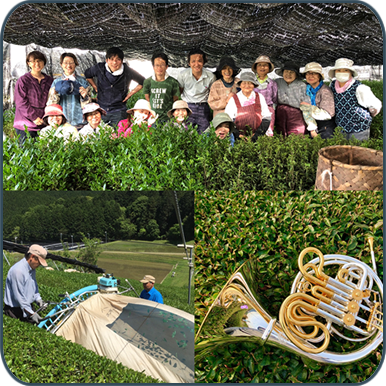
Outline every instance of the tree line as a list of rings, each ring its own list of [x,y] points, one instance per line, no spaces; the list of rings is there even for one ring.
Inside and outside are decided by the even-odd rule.
[[[4,192],[3,199],[4,214],[3,223],[3,237],[8,240],[26,243],[35,241],[58,242],[80,241],[83,237],[113,240],[120,239],[149,240],[166,239],[172,241],[182,241],[174,202],[173,191],[157,192],[79,192],[75,194],[71,192]],[[194,239],[194,192],[177,192],[178,202],[186,240]]]

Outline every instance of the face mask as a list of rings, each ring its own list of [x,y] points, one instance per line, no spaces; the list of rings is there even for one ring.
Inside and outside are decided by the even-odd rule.
[[[337,80],[341,83],[346,83],[350,78],[350,73],[336,73],[335,76]]]

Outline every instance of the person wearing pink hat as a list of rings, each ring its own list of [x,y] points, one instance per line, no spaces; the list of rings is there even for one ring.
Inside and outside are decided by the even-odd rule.
[[[35,310],[33,303],[36,303],[39,308],[43,305],[43,301],[39,293],[36,277],[36,269],[40,266],[47,267],[46,257],[47,255],[47,250],[38,244],[32,244],[29,248],[24,257],[18,262],[13,265],[8,272],[5,285],[4,296],[4,314],[10,317],[34,324],[38,324],[42,319]]]
[[[139,99],[135,104],[133,108],[127,110],[128,118],[119,122],[118,125],[118,136],[122,136],[126,137],[131,135],[134,125],[141,126],[144,122],[149,128],[156,121],[157,117],[156,113],[151,107],[150,102],[144,99]]]
[[[48,126],[43,128],[40,132],[39,137],[44,138],[49,136],[62,137],[67,141],[71,139],[78,139],[79,135],[78,130],[68,122],[63,112],[62,106],[57,104],[47,105],[45,109],[45,114],[43,118],[44,123]]]
[[[106,111],[102,108],[96,103],[89,103],[82,110],[83,114],[83,118],[88,122],[79,132],[80,137],[86,138],[91,136],[92,138],[95,134],[99,134],[101,129],[105,129],[110,127],[102,121],[102,116],[106,116]]]

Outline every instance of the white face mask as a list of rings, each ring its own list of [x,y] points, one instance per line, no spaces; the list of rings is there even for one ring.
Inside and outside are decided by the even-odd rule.
[[[349,73],[335,73],[335,76],[337,80],[341,83],[345,83],[350,79],[350,75],[352,74]]]

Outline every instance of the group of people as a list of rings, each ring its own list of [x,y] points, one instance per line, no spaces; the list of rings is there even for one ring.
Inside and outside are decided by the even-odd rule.
[[[4,297],[4,306],[3,310],[4,314],[12,318],[33,324],[39,324],[43,318],[38,314],[44,303],[41,297],[36,279],[36,269],[41,266],[46,268],[48,265],[46,260],[47,254],[47,250],[39,244],[32,244],[21,260],[13,265],[8,272],[5,284]],[[146,275],[139,281],[143,284],[143,289],[140,295],[140,298],[163,304],[163,298],[160,292],[154,288],[155,280],[154,276]]]
[[[241,139],[255,141],[261,135],[271,136],[276,132],[286,136],[292,134],[326,138],[333,136],[335,127],[341,127],[347,139],[354,137],[360,140],[369,139],[371,119],[381,111],[382,103],[373,93],[370,88],[357,80],[358,73],[353,66],[353,61],[345,58],[338,59],[328,73],[331,82],[330,86],[325,84],[322,66],[315,62],[307,63],[302,73],[298,64],[288,61],[280,68],[276,68],[268,56],[260,55],[253,64],[250,71],[241,72],[232,57],[222,57],[215,73],[205,68],[207,56],[200,48],[194,48],[188,54],[188,68],[180,72],[176,79],[167,74],[168,58],[164,53],[155,53],[151,59],[154,75],[147,79],[124,63],[124,54],[120,48],[112,47],[107,50],[105,62],[98,63],[85,71],[84,77],[75,73],[79,62],[73,53],[63,53],[59,60],[64,73],[55,79],[42,72],[47,60],[39,50],[27,54],[26,62],[31,71],[19,78],[15,88],[15,103],[16,107],[14,124],[20,143],[24,143],[26,127],[32,137],[43,136],[53,133],[66,139],[93,136],[108,126],[116,128],[113,137],[129,137],[137,125],[146,124],[150,127],[160,127],[171,119],[175,124],[187,129],[190,123],[201,134],[210,130],[211,117],[213,113],[212,125],[219,138]],[[133,108],[127,109],[126,102],[142,88],[145,98],[138,100]],[[97,94],[97,102],[91,97],[91,87]],[[273,79],[267,75],[274,71],[279,78]],[[131,80],[137,82],[137,86],[130,91]]]

